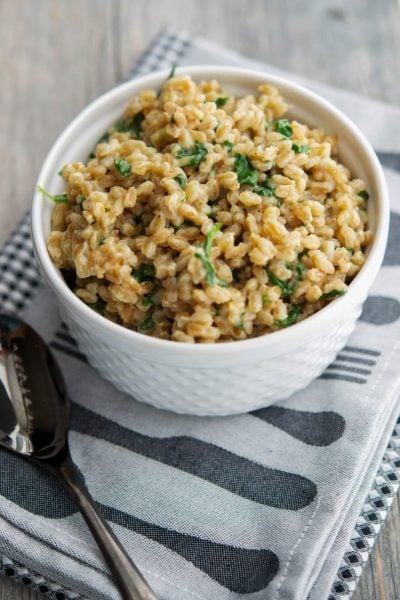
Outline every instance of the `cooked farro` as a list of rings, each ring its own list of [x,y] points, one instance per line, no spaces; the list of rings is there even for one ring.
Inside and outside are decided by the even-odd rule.
[[[216,81],[193,82],[188,75],[169,78],[160,91],[144,90],[127,105],[121,120],[98,142],[88,161],[66,164],[60,172],[67,185],[66,193],[56,196],[47,248],[56,266],[62,269],[78,298],[111,320],[148,335],[183,342],[211,342],[237,340],[266,334],[306,318],[343,293],[364,262],[371,234],[366,228],[368,194],[362,181],[354,178],[336,156],[336,137],[284,117],[288,106],[275,87],[260,85],[256,94],[235,98]]]

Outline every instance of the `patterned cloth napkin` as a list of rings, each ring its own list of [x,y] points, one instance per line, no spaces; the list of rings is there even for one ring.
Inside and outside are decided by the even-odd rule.
[[[309,86],[335,102],[356,121],[373,142],[385,165],[393,202],[389,245],[383,265],[352,339],[325,373],[305,390],[275,406],[238,416],[213,418],[176,415],[147,406],[116,390],[89,366],[60,319],[52,295],[41,285],[33,257],[28,222],[25,218],[0,255],[0,310],[18,313],[39,330],[55,352],[66,378],[73,403],[71,450],[93,496],[120,539],[163,600],[331,600],[349,598],[398,486],[400,475],[400,426],[395,428],[399,412],[400,280],[400,173],[400,135],[392,129],[400,124],[400,109],[309,82]],[[105,600],[119,597],[83,520],[58,483],[43,471],[4,450],[0,451],[0,564],[2,572],[59,600],[82,597]],[[276,68],[256,63],[208,42],[179,33],[164,32],[141,59],[130,76],[171,65],[203,63],[251,65],[276,74]]]

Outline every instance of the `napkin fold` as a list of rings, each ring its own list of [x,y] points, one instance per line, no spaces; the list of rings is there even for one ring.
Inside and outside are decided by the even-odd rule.
[[[388,247],[382,267],[351,340],[324,374],[306,389],[277,405],[243,415],[207,418],[172,414],[140,403],[115,389],[92,369],[63,324],[51,293],[41,284],[33,256],[27,217],[0,253],[0,310],[19,314],[37,329],[54,350],[64,374],[73,404],[70,440],[72,455],[101,511],[162,600],[334,600],[349,599],[400,482],[400,425],[396,424],[400,409],[398,359],[400,348],[400,131],[394,136],[393,127],[400,126],[400,109],[312,82],[305,82],[353,118],[374,144],[385,164],[392,200],[392,217]],[[45,472],[0,449],[0,571],[59,600],[70,598],[115,599],[119,598],[99,552],[79,513],[57,482]],[[228,64],[254,67],[305,83],[299,77],[247,59],[207,41],[176,31],[164,31],[135,66],[130,77],[177,64]]]

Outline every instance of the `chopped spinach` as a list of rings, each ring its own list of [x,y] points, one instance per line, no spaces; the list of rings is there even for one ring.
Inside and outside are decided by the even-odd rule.
[[[147,331],[152,329],[155,327],[155,323],[152,317],[150,317],[138,323],[138,329],[141,331]]]
[[[369,198],[369,194],[367,190],[363,189],[358,192],[358,196],[359,196],[365,200],[367,201]]]
[[[286,327],[291,325],[297,322],[297,321],[302,309],[302,305],[294,305],[290,310],[287,317],[284,319],[275,321],[275,325],[279,326],[280,327]]]
[[[99,246],[100,246],[104,245],[106,238],[102,233],[99,237]]]
[[[106,302],[105,302],[100,298],[98,298],[96,302],[92,303],[87,303],[87,305],[98,312],[103,313],[106,307]]]
[[[305,268],[302,262],[298,262],[293,264],[287,263],[285,267],[292,271],[293,276],[287,280],[282,280],[277,277],[269,270],[267,272],[270,281],[281,289],[283,298],[284,297],[290,296],[296,289],[298,285],[302,278]]]
[[[174,77],[175,75],[177,65],[176,64],[172,64],[170,72],[166,79],[162,85],[157,95],[157,98],[159,98],[163,89],[163,88],[167,81]]]
[[[275,122],[275,130],[282,135],[287,138],[291,137],[293,131],[288,119],[280,119]]]
[[[170,72],[167,78],[167,80],[168,80],[174,77],[176,72],[177,65],[176,64],[172,64]]]
[[[235,163],[234,167],[237,174],[238,180],[240,184],[245,184],[253,186],[257,184],[258,176],[258,172],[252,165],[247,155],[236,153],[235,156]]]
[[[141,125],[146,116],[142,113],[144,112],[140,112],[133,116],[133,117],[130,121],[126,121],[123,119],[117,122],[114,126],[115,130],[119,132],[130,132],[135,138],[139,138],[141,134]]]
[[[199,165],[204,159],[208,153],[208,150],[206,146],[197,141],[194,143],[194,147],[187,149],[179,145],[176,152],[176,156],[178,160],[178,165],[181,167],[195,167]]]
[[[242,331],[245,331],[245,325],[243,321],[243,315],[246,313],[244,312],[242,313],[241,314],[241,321],[234,326]]]
[[[145,294],[142,298],[141,302],[144,307],[148,307],[154,304],[153,300],[152,299],[153,292],[152,292]]]
[[[114,164],[117,169],[120,173],[122,176],[127,177],[132,174],[131,173],[131,166],[124,158],[120,157],[114,160]]]
[[[266,293],[262,295],[262,302],[263,306],[269,303],[270,300],[268,294],[267,295]]]
[[[215,103],[218,108],[219,107],[224,106],[227,102],[229,99],[229,97],[220,97],[215,100]]]
[[[212,229],[208,232],[206,236],[206,240],[204,246],[204,250],[207,257],[211,256],[210,255],[212,245],[212,241],[216,234],[221,228],[222,227],[222,223],[216,223]]]
[[[45,197],[51,200],[56,203],[69,203],[69,199],[67,194],[59,194],[53,195],[49,193],[42,187],[38,185],[37,188],[40,193]]]
[[[344,295],[345,294],[347,290],[346,289],[336,290],[338,289],[334,289],[330,291],[323,294],[322,294],[321,298],[324,299],[328,299]]]
[[[275,191],[277,186],[272,182],[271,178],[267,178],[266,180],[259,185],[254,188],[254,192],[262,196],[269,197],[271,197],[275,196]]]
[[[144,115],[141,111],[134,116],[132,120],[130,129],[135,138],[139,138],[141,134],[141,125],[145,117]]]
[[[125,132],[129,131],[129,123],[123,119],[121,119],[114,124],[114,127],[115,131],[120,132]]]
[[[309,151],[309,145],[301,145],[297,143],[293,143],[292,146],[292,148],[296,154],[303,153],[308,153]]]
[[[226,151],[231,152],[234,144],[228,140],[225,140],[223,143],[223,146],[228,150]]]
[[[206,281],[209,286],[213,287],[216,283],[222,287],[229,287],[228,283],[224,281],[216,274],[214,266],[210,259],[210,254],[212,245],[212,241],[217,232],[221,229],[222,225],[221,223],[216,223],[216,224],[208,234],[207,234],[205,242],[203,247],[199,247],[195,253],[195,257],[199,259],[202,263],[206,273]]]
[[[215,270],[208,257],[205,256],[204,251],[200,251],[203,249],[199,249],[195,254],[195,257],[199,259],[202,263],[206,274],[206,281],[209,286],[213,287],[215,284]]]
[[[132,274],[135,279],[140,283],[148,281],[154,281],[155,275],[155,267],[151,264],[143,263],[136,269],[132,270]]]
[[[187,178],[186,176],[182,174],[178,174],[178,175],[174,177],[174,179],[180,186],[183,190],[186,186],[187,184]]]

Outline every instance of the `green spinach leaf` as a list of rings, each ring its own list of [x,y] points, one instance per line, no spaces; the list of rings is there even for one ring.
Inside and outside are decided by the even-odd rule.
[[[138,112],[130,121],[126,121],[123,119],[117,122],[114,126],[115,130],[119,132],[130,132],[135,138],[139,138],[141,135],[141,125],[146,116],[142,112]]]
[[[206,146],[197,141],[194,143],[194,147],[186,149],[180,145],[176,151],[176,157],[178,160],[178,165],[181,167],[194,167],[199,166],[209,152]]]
[[[287,138],[291,137],[293,131],[288,119],[280,119],[275,122],[275,130],[282,135]]]
[[[155,268],[153,264],[142,263],[138,268],[133,270],[132,273],[133,277],[140,283],[148,281],[154,281],[155,277]]]
[[[267,272],[269,279],[272,283],[280,288],[282,292],[282,296],[285,297],[290,296],[296,289],[301,280],[305,270],[305,267],[302,262],[298,262],[293,264],[289,263],[286,263],[286,267],[292,271],[293,276],[287,280],[282,280],[277,277],[268,269]]]
[[[183,190],[186,186],[187,184],[187,178],[186,176],[182,174],[178,174],[178,175],[174,177],[174,179],[180,186]]]
[[[358,196],[359,196],[365,200],[367,201],[369,198],[369,194],[367,190],[363,189],[358,192]]]
[[[228,150],[226,151],[231,152],[234,145],[233,143],[227,140],[226,139],[223,143],[223,146]]]
[[[294,305],[290,310],[287,317],[284,319],[275,321],[275,325],[279,326],[280,327],[287,327],[297,322],[298,318],[300,315],[302,309],[302,305]]]
[[[330,291],[323,294],[322,294],[321,298],[324,299],[328,299],[341,296],[345,294],[347,290],[346,289],[336,290],[338,289],[334,289]]]
[[[42,187],[38,185],[37,188],[40,193],[45,197],[51,200],[56,203],[69,203],[69,199],[67,194],[59,194],[53,195],[49,193]]]
[[[277,186],[272,182],[271,178],[267,178],[266,180],[259,185],[254,188],[254,192],[262,196],[267,197],[271,197],[275,196],[275,191]]]
[[[212,245],[212,241],[217,232],[221,229],[222,225],[221,223],[216,223],[216,224],[208,234],[207,234],[205,242],[203,247],[199,247],[195,254],[196,258],[198,258],[202,263],[205,270],[206,276],[206,281],[209,286],[213,287],[216,283],[222,287],[229,287],[228,283],[224,281],[216,274],[214,266],[211,261],[210,256]]]
[[[227,102],[229,99],[229,97],[220,97],[215,100],[215,103],[218,108],[219,107],[224,106]]]
[[[252,166],[248,156],[243,154],[237,153],[235,156],[235,163],[234,167],[237,174],[238,180],[240,184],[243,184],[253,186],[257,184],[258,176],[258,171]]]
[[[127,177],[132,174],[131,173],[131,166],[124,158],[120,157],[114,160],[114,164],[117,169],[120,173],[122,176]]]
[[[152,317],[150,317],[138,323],[138,329],[141,331],[147,331],[155,328],[155,323]]]
[[[303,153],[308,153],[309,151],[309,145],[301,145],[297,143],[293,143],[292,146],[292,148],[296,154]]]

